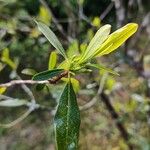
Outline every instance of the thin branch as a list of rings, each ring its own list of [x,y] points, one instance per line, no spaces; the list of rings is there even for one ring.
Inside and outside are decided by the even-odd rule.
[[[55,16],[54,15],[52,11],[45,0],[40,0],[40,2],[48,11],[50,16],[51,14],[52,18],[52,19],[57,28],[62,35],[70,42],[72,41],[72,37],[69,37],[65,31],[64,32],[62,25],[61,27],[61,23],[60,25],[59,22]]]
[[[21,84],[22,89],[23,89],[30,98],[32,103],[36,103],[35,100],[35,98],[32,92],[27,86],[27,85],[23,83],[24,84]],[[17,73],[17,79],[22,80],[21,78]]]
[[[101,21],[102,20],[106,17],[113,7],[114,6],[114,2],[111,2],[108,6],[100,16]]]
[[[30,110],[26,111],[23,115],[20,115],[22,116],[18,118],[10,123],[6,124],[0,124],[0,127],[7,128],[9,128],[19,123],[25,119],[33,110],[28,109]]]
[[[25,84],[32,84],[30,85],[35,84],[45,84],[50,82],[47,80],[43,81],[39,81],[27,80],[14,80],[12,81],[11,81],[7,83],[0,84],[0,87],[9,87],[14,85]]]
[[[113,106],[110,101],[109,97],[103,92],[99,95],[99,96],[102,101],[105,105],[111,116],[113,120],[115,120],[116,125],[118,129],[119,130],[122,137],[125,141],[129,148],[129,150],[133,150],[133,147],[129,140],[130,140],[130,136],[127,131],[123,124],[119,121],[120,119],[119,115],[115,110]]]

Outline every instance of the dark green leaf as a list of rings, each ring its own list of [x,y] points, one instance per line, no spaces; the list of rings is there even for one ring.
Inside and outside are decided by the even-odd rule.
[[[39,84],[36,86],[36,90],[39,91],[43,90],[45,86],[45,84]]]
[[[62,69],[56,69],[52,70],[49,70],[38,73],[33,76],[32,80],[43,81],[43,80],[47,80],[56,76],[60,74],[65,70]]]
[[[71,82],[68,82],[61,95],[57,109],[57,111],[54,119],[55,131],[56,140],[57,148],[59,150],[75,150],[78,148],[79,126],[80,128],[80,114],[77,102],[75,93],[72,86]]]

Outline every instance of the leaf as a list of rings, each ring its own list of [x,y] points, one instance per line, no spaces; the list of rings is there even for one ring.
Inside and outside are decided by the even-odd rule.
[[[34,69],[26,68],[27,69],[23,69],[21,72],[22,74],[29,75],[35,75],[37,73]]]
[[[110,73],[115,75],[119,75],[117,72],[103,66],[104,65],[94,64],[87,64],[87,66],[93,67],[99,69],[99,70],[103,70]]]
[[[79,54],[79,44],[77,40],[74,40],[69,46],[67,50],[67,55],[70,59],[71,58],[74,56]]]
[[[32,80],[43,81],[43,80],[47,80],[56,76],[64,72],[64,69],[55,69],[53,70],[48,70],[38,73],[33,76]]]
[[[67,78],[64,78],[60,79],[66,82],[69,82],[67,81],[71,80],[72,85],[75,92],[76,94],[80,89],[80,85],[78,80],[74,78],[69,78],[71,79]]]
[[[0,94],[3,94],[6,90],[8,88],[4,87],[0,87]]]
[[[78,149],[79,127],[80,129],[80,114],[77,102],[75,93],[73,89],[72,84],[71,82],[68,82],[64,89],[60,98],[59,102],[55,116],[54,121],[55,132],[57,149],[60,150],[74,150]]]
[[[57,53],[54,51],[55,52],[51,52],[49,59],[48,69],[50,70],[55,68],[57,60]]]
[[[2,55],[1,60],[8,65],[14,70],[17,68],[17,65],[10,59],[9,54],[9,50],[10,49],[6,48],[2,51]]]
[[[0,106],[5,107],[16,107],[25,105],[29,102],[28,101],[15,99],[16,100],[9,99],[8,100],[0,101]]]
[[[120,46],[132,35],[137,31],[138,25],[135,23],[130,23],[128,24],[112,33],[113,34],[110,34],[107,40],[102,44],[100,48],[96,51],[95,56],[101,56],[107,54],[108,54],[116,49]]]
[[[48,11],[46,7],[42,6],[40,6],[39,15],[39,20],[48,25],[50,24],[52,18],[50,13]]]
[[[39,29],[44,35],[48,40],[59,52],[66,60],[67,56],[66,56],[64,48],[62,46],[62,44],[61,44],[56,36],[48,26],[43,23],[39,22],[36,21],[37,24]]]
[[[97,16],[96,18],[95,16],[92,22],[92,26],[93,25],[96,27],[100,27],[101,22],[100,17]]]
[[[99,50],[99,48],[103,42],[107,39],[110,32],[111,27],[112,26],[108,24],[106,25],[105,25],[98,30],[88,46],[86,50],[83,54],[83,56],[81,56],[80,61],[80,62],[84,62],[92,58],[95,53],[98,48]]]

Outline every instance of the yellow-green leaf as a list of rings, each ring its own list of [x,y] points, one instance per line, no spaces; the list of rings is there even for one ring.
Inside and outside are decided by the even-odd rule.
[[[94,25],[96,27],[100,27],[101,22],[100,17],[94,17],[93,22],[92,20],[92,25]]]
[[[112,26],[108,24],[102,27],[98,30],[93,38],[89,44],[87,48],[81,57],[79,61],[81,62],[79,63],[85,62],[93,57],[93,56],[97,50],[98,49],[100,48],[103,43],[108,37],[110,32],[111,27]]]
[[[55,68],[57,60],[57,54],[54,50],[54,52],[51,52],[49,59],[48,70],[51,70]]]
[[[0,94],[3,94],[6,90],[8,88],[4,87],[0,87]]]
[[[131,36],[137,31],[138,25],[135,23],[130,23],[128,24],[112,33],[113,34],[110,34],[108,38],[95,53],[95,56],[101,56],[107,54],[108,54],[116,49],[120,46]]]
[[[74,78],[69,78],[71,79],[67,78],[62,78],[63,81],[68,82],[69,82],[70,79],[72,84],[72,85],[75,92],[76,94],[80,89],[80,85],[78,80]]]
[[[40,6],[39,15],[39,20],[43,22],[48,25],[50,24],[51,18],[50,14],[47,9],[48,8],[43,7],[45,6]]]
[[[13,69],[15,70],[17,66],[14,61],[10,59],[9,54],[9,49],[7,48],[5,48],[2,52],[1,60],[8,65]]]

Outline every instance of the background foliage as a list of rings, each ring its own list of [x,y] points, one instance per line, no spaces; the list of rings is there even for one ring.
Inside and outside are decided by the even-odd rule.
[[[150,5],[148,0],[130,0],[125,1],[121,0],[93,0],[80,0],[76,1],[72,0],[49,0],[45,1],[41,0],[26,0],[22,1],[18,0],[0,0],[0,83],[4,83],[13,79],[20,77],[23,79],[31,79],[31,76],[21,73],[23,69],[28,68],[33,69],[30,73],[42,71],[48,69],[49,54],[55,50],[38,30],[34,20],[36,19],[48,24],[58,37],[70,56],[84,50],[96,31],[103,25],[107,23],[112,25],[114,30],[129,22],[135,22],[139,24],[139,30],[133,37],[126,42],[126,44],[117,51],[108,56],[104,56],[99,59],[94,60],[112,68],[120,74],[120,77],[109,75],[102,71],[98,71],[77,77],[80,83],[75,80],[74,83],[78,92],[78,104],[85,107],[97,93],[96,86],[105,78],[104,90],[108,94],[113,105],[116,111],[119,115],[121,121],[127,130],[130,136],[130,141],[136,150],[150,150],[150,43]],[[54,142],[52,120],[53,122],[53,111],[57,103],[56,99],[60,96],[60,92],[64,84],[60,82],[60,84],[43,88],[38,86],[30,86],[37,102],[42,106],[47,106],[36,110],[31,114],[22,122],[9,129],[0,128],[0,149],[20,150],[33,149],[37,150],[44,149],[54,149]],[[111,149],[116,150],[124,150],[128,149],[127,144],[121,136],[115,124],[108,111],[100,99],[98,98],[91,108],[82,107],[86,111],[81,111],[81,128],[79,145],[81,150],[100,150],[98,149],[107,150]],[[27,110],[26,106],[14,108],[8,108],[0,107],[0,123],[8,123],[20,116]],[[2,88],[0,92],[15,98],[29,100],[29,98],[20,86],[15,86],[6,90]],[[60,55],[57,62],[63,59]]]

